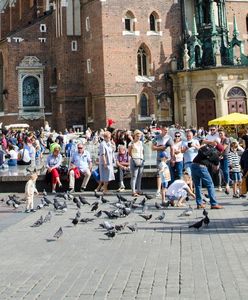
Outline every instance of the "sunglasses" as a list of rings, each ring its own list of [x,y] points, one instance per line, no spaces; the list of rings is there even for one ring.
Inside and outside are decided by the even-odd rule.
[[[175,137],[182,137],[179,135],[175,135]]]
[[[217,129],[210,129],[210,131],[215,131]]]
[[[78,149],[84,149],[82,147],[78,147]]]

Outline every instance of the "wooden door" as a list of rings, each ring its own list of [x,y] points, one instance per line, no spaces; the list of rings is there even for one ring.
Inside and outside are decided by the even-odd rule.
[[[198,128],[203,126],[206,130],[208,127],[208,122],[211,120],[216,118],[216,111],[215,104],[214,95],[211,90],[206,89],[202,89],[197,93],[196,100],[197,120],[197,124]]]

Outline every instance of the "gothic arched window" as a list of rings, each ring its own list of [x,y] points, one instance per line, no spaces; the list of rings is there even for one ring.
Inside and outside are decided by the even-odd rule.
[[[23,107],[39,107],[40,105],[39,85],[39,82],[37,78],[33,76],[28,76],[23,80],[22,87],[22,91]]]
[[[143,76],[147,76],[148,74],[148,56],[144,48],[142,47],[140,47],[137,53],[137,57],[138,71],[138,75]]]
[[[141,117],[147,117],[148,115],[148,96],[147,98],[146,94],[142,93],[140,99],[140,113]]]
[[[124,20],[125,24],[125,30],[130,32],[134,32],[135,30],[135,23],[134,18],[135,20],[133,13],[130,11],[128,11],[125,16]]]
[[[151,13],[149,19],[150,27],[150,31],[157,32],[159,31],[159,27],[158,16],[156,12],[152,12],[154,13]]]

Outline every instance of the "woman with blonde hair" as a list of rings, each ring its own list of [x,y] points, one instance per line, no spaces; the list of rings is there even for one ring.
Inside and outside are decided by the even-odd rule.
[[[141,187],[141,183],[144,166],[144,151],[142,141],[141,142],[142,132],[139,130],[135,130],[134,133],[133,141],[129,143],[128,149],[128,153],[130,157],[130,164],[131,178],[131,182],[132,196],[136,197],[142,194]]]

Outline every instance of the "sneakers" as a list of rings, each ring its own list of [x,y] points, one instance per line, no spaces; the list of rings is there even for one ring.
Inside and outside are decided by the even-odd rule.
[[[30,212],[36,212],[36,210],[35,209],[31,209]]]
[[[81,187],[80,190],[80,192],[85,192],[86,188],[85,187]]]
[[[222,192],[223,190],[221,186],[220,185],[217,189],[217,191]]]
[[[162,192],[158,191],[156,193],[156,198],[160,198],[161,197],[161,193]]]
[[[240,198],[239,194],[233,194],[233,198]]]
[[[241,199],[242,198],[246,198],[246,195],[244,194],[240,194]]]
[[[216,204],[218,205],[215,205],[211,206],[211,209],[223,209],[223,206]]]
[[[56,194],[56,190],[52,190],[52,194]]]
[[[69,188],[69,193],[74,193],[76,191],[72,188]]]
[[[30,213],[30,209],[26,209],[25,212],[26,213]]]
[[[121,192],[125,191],[125,186],[121,186],[117,191],[117,192]]]

